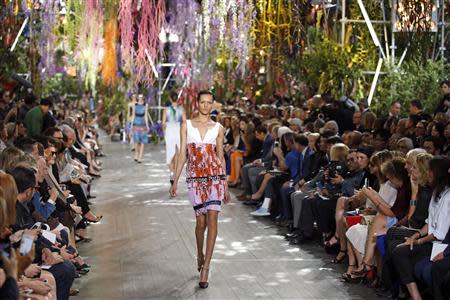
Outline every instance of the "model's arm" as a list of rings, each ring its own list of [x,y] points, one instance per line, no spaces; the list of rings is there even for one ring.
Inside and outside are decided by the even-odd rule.
[[[148,117],[149,113],[148,108],[148,104],[146,104],[145,107],[145,113],[144,111],[145,121],[146,127],[147,129],[151,128],[149,126],[149,119]]]
[[[187,133],[187,129],[186,122],[181,123],[180,136],[180,152],[177,158],[176,170],[175,171],[174,182],[170,190],[170,193],[172,197],[176,196],[177,184],[185,163],[186,161],[186,147]]]
[[[184,108],[182,107],[181,106],[182,110],[182,122],[186,122],[187,118],[186,116],[186,112]]]
[[[134,110],[135,105],[132,105],[131,108],[131,124],[134,124],[135,116],[135,108]]]
[[[162,114],[162,127],[164,131],[166,128],[166,109],[163,109]]]
[[[224,172],[226,172],[226,165],[224,153],[224,130],[223,126],[220,126],[219,130],[219,134],[216,140],[216,150],[218,158],[222,164],[222,169],[223,167]],[[227,182],[225,180],[225,192],[224,190],[225,195],[224,200],[226,204],[231,200],[229,192]]]
[[[223,148],[224,140],[224,129],[221,125],[219,131],[219,133],[216,142],[216,147],[217,155],[219,159],[222,164],[223,170],[226,170],[226,166],[224,154],[224,146]]]

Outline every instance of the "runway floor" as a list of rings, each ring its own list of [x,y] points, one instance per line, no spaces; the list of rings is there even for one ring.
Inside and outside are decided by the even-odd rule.
[[[298,247],[290,246],[283,238],[284,233],[268,219],[257,219],[249,215],[251,209],[236,201],[224,207],[219,220],[219,232],[210,272],[210,287],[204,291],[198,288],[198,273],[196,269],[196,254],[194,230],[195,220],[192,208],[187,199],[184,181],[180,180],[179,196],[174,200],[168,197],[169,179],[166,169],[164,147],[147,145],[145,158],[142,164],[135,163],[128,145],[105,142],[104,150],[108,156],[103,158],[104,166],[102,176],[94,185],[93,194],[97,196],[92,207],[93,211],[104,215],[102,222],[89,226],[88,232],[93,241],[79,246],[81,253],[93,267],[89,274],[76,281],[74,286],[82,289],[77,299],[311,299],[376,299],[375,294],[363,285],[351,285],[340,282],[340,274],[345,271],[343,266],[337,266],[331,263],[331,258],[316,244]]]

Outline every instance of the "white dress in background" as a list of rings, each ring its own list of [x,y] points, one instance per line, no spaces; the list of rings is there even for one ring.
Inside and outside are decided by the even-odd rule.
[[[182,115],[183,113],[182,108],[178,106],[175,108],[172,106],[170,106],[165,109],[166,117],[165,141],[166,147],[166,164],[170,164],[175,153],[176,145],[180,150],[180,127],[182,119]]]

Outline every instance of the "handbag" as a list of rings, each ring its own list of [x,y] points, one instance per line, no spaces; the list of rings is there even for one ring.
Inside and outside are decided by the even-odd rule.
[[[396,247],[401,244],[405,242],[406,238],[408,238],[420,231],[416,229],[403,226],[393,226],[387,231],[386,236],[385,244],[386,248],[386,252],[389,254],[392,254]]]

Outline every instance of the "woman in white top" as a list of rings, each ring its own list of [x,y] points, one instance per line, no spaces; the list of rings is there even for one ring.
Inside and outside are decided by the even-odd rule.
[[[170,95],[171,105],[167,107],[163,110],[162,123],[163,129],[165,133],[166,155],[166,162],[169,166],[170,174],[170,182],[173,183],[173,174],[176,169],[176,163],[179,152],[180,146],[180,124],[186,120],[185,112],[182,107],[178,105],[178,95],[173,91]]]
[[[417,300],[422,299],[414,277],[414,267],[415,263],[426,257],[434,259],[431,255],[433,246],[433,241],[442,241],[446,236],[450,227],[450,178],[449,174],[450,166],[450,158],[443,156],[436,156],[430,161],[429,168],[430,166],[429,176],[431,180],[433,189],[433,195],[429,207],[429,212],[428,217],[424,226],[420,231],[409,238],[394,251],[393,260],[399,278],[402,284],[406,285],[412,299]]]

